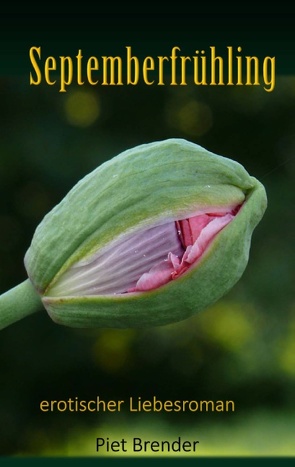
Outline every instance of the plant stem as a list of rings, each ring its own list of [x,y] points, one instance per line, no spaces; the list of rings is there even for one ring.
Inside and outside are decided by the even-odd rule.
[[[18,285],[0,296],[0,330],[37,311],[42,310],[42,302],[40,297],[34,288],[30,280],[28,279]]]

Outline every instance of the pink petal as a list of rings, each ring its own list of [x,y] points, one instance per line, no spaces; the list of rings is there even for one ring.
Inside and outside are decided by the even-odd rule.
[[[149,272],[143,274],[137,282],[135,288],[127,291],[129,292],[136,291],[145,291],[157,288],[162,285],[166,283],[171,279],[171,275],[174,270],[172,263],[167,259],[162,261],[158,264],[152,267]]]
[[[182,242],[185,247],[193,244],[199,236],[202,230],[212,219],[212,217],[206,214],[204,214],[185,219],[182,221],[177,221],[177,225],[180,232]]]
[[[187,256],[186,261],[191,264],[197,260],[207,248],[209,244],[212,240],[217,234],[221,230],[232,220],[234,216],[230,214],[228,214],[222,217],[218,217],[214,218],[204,227],[199,236],[193,245]]]
[[[187,271],[192,264],[199,260],[211,242],[218,233],[234,218],[234,214],[228,214],[216,217],[204,214],[187,219],[175,223],[183,244],[187,247],[180,262],[178,257],[169,253],[166,260],[154,266],[146,273],[141,276],[136,285],[131,291],[145,291],[154,289],[170,281],[175,279]]]

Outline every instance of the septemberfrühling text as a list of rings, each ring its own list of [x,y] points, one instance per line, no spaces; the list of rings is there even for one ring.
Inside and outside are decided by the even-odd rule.
[[[254,55],[244,55],[241,45],[237,47],[229,46],[217,50],[216,46],[211,46],[207,49],[195,49],[193,55],[185,55],[179,46],[173,46],[167,55],[138,57],[131,46],[125,46],[122,53],[118,55],[85,56],[83,49],[78,49],[77,54],[73,57],[69,55],[49,56],[44,56],[41,46],[32,46],[29,51],[30,66],[30,85],[40,85],[41,83],[57,87],[59,92],[66,92],[68,87],[73,84],[81,86],[85,84],[93,86],[120,86],[125,85],[134,86],[138,84],[165,86],[184,86],[188,85],[205,86],[262,86],[265,91],[271,92],[275,89],[276,73],[276,56],[259,57]]]

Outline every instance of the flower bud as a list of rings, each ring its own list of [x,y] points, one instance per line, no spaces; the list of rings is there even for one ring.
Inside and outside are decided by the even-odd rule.
[[[267,205],[265,188],[237,162],[210,152],[196,144],[180,139],[170,139],[142,145],[126,151],[103,164],[81,180],[53,210],[47,214],[37,228],[25,258],[25,264],[30,280],[52,319],[57,323],[75,327],[137,327],[163,325],[185,319],[210,305],[231,289],[241,276],[247,265],[252,232],[262,217]]]

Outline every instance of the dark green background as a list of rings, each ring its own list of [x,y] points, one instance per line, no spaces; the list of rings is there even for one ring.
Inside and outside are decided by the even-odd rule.
[[[1,376],[0,393],[0,455],[41,455],[67,444],[75,432],[94,432],[102,426],[131,427],[141,422],[140,415],[123,413],[118,416],[91,414],[41,414],[38,403],[43,399],[92,398],[99,394],[107,399],[126,399],[130,396],[157,397],[161,399],[233,399],[236,403],[236,414],[167,414],[163,416],[146,414],[143,423],[155,430],[162,426],[181,433],[193,425],[201,435],[208,423],[217,427],[217,433],[238,426],[252,413],[253,426],[264,418],[271,439],[281,429],[294,430],[294,367],[295,310],[294,295],[294,226],[295,75],[293,55],[294,41],[292,18],[269,18],[201,16],[129,17],[116,14],[111,17],[94,15],[89,17],[66,15],[62,18],[17,15],[2,18],[1,38],[0,105],[1,132],[0,147],[0,291],[4,292],[26,278],[23,259],[35,229],[46,213],[57,204],[74,184],[96,166],[120,152],[135,145],[171,137],[182,137],[195,142],[214,152],[237,160],[266,186],[269,204],[266,214],[254,233],[249,264],[240,282],[215,307],[178,325],[144,331],[74,330],[55,325],[44,312],[30,317],[2,331],[0,337],[0,360]],[[40,45],[51,54],[65,55],[81,47],[96,55],[113,53],[126,45],[133,45],[143,56],[153,53],[164,55],[175,45],[192,50],[202,41],[206,45],[241,45],[257,55],[277,55],[277,83],[274,92],[268,93],[261,87],[163,87],[139,85],[135,87],[71,87],[65,95],[48,86],[30,87],[28,51],[31,45]],[[88,97],[98,115],[90,124],[81,124],[81,113],[89,111]],[[259,445],[265,445],[265,432]]]

